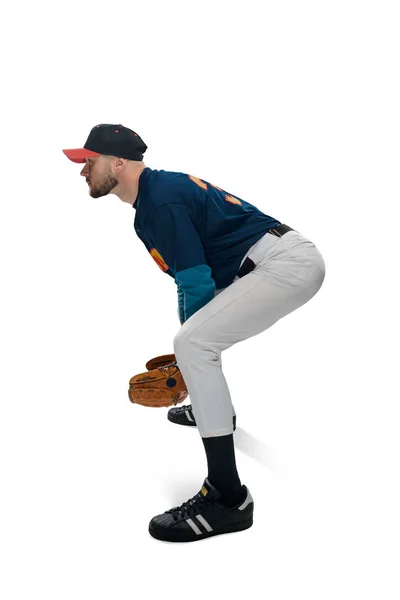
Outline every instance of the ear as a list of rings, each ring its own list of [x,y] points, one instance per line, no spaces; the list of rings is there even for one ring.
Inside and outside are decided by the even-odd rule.
[[[111,162],[113,162],[115,170],[118,172],[122,171],[124,169],[127,162],[128,161],[124,158],[117,157]]]

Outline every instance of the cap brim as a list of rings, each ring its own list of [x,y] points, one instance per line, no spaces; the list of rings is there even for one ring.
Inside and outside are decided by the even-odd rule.
[[[96,156],[100,156],[100,154],[84,148],[80,148],[78,149],[64,149],[63,151],[66,156],[72,161],[76,163],[85,163],[86,158],[88,158]]]

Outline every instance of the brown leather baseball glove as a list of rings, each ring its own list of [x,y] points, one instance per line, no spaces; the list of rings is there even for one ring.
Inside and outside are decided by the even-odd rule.
[[[188,397],[188,392],[182,375],[177,364],[175,354],[169,354],[156,357],[150,360],[146,364],[147,372],[136,375],[130,379],[128,395],[131,402],[149,407],[168,407],[184,401]]]

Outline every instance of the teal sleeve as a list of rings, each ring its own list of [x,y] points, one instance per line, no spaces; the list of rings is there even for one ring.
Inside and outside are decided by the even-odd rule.
[[[216,286],[211,274],[211,268],[207,265],[200,265],[176,273],[175,278],[175,282],[178,287],[179,318],[181,323],[185,322],[189,318],[212,299],[214,298]]]

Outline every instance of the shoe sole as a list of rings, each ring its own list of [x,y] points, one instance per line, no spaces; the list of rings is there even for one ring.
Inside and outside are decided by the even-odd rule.
[[[227,526],[217,531],[208,532],[197,536],[195,538],[185,539],[170,537],[167,535],[160,534],[160,533],[149,527],[149,532],[152,537],[159,540],[169,542],[180,542],[184,543],[196,541],[199,541],[205,538],[211,537],[217,535],[242,531],[250,528],[253,524],[253,516],[251,518],[241,522]]]
[[[175,424],[186,426],[197,427],[197,426],[196,422],[186,421],[188,422],[181,423],[177,422],[171,418],[170,417],[169,413],[167,413],[167,417],[169,421]],[[233,426],[234,428],[234,432],[236,429],[236,424],[234,424]]]

